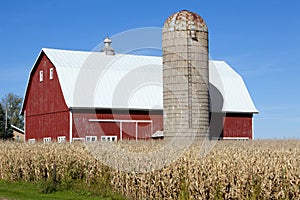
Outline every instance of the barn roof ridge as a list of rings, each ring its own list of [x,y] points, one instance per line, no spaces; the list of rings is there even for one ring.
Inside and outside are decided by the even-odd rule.
[[[63,49],[57,48],[42,48],[41,52],[42,51],[54,51],[69,52],[82,53],[93,54],[93,53],[109,57],[114,58],[114,57],[119,55],[120,56],[127,56],[140,57],[144,57],[148,58],[146,57],[159,58],[163,58],[160,56],[148,55],[132,54],[121,53],[117,53],[113,56],[106,55],[102,52],[101,51],[97,51],[77,50]]]

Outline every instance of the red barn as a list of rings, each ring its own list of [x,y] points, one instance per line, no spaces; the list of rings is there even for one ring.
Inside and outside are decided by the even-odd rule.
[[[162,68],[162,57],[116,54],[109,55],[103,52],[90,52],[48,49],[42,49],[30,73],[23,104],[22,110],[25,120],[25,139],[30,142],[40,140],[45,142],[56,141],[60,142],[65,141],[84,140],[88,141],[101,140],[149,139],[157,132],[163,130]],[[209,65],[211,117],[211,122],[210,134],[212,138],[219,137],[226,139],[234,138],[251,139],[253,134],[252,122],[253,114],[258,112],[254,105],[242,78],[227,64],[222,61],[210,61]]]

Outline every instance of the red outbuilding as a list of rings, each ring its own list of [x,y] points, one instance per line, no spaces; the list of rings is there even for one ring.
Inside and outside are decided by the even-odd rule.
[[[118,54],[103,52],[90,52],[50,49],[42,49],[30,73],[23,104],[22,110],[25,120],[25,140],[29,142],[40,141],[48,142],[53,141],[57,142],[83,140],[87,141],[102,140],[127,140],[150,139],[163,130],[163,112],[162,57]],[[238,139],[253,139],[253,114],[258,113],[254,105],[242,78],[226,63],[222,61],[210,61],[209,66],[211,121],[210,132],[211,138]]]

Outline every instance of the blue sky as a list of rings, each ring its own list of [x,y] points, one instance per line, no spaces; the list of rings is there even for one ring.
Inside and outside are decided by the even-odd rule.
[[[105,38],[107,33],[114,35],[133,28],[150,27],[161,27],[165,19],[173,13],[183,9],[188,9],[201,15],[209,26],[210,55],[212,59],[224,60],[232,66],[236,71],[242,75],[260,114],[255,117],[255,138],[300,138],[300,96],[298,87],[300,86],[300,68],[299,64],[300,54],[300,1],[296,0],[210,0],[188,0],[182,1],[160,0],[144,1],[130,0],[126,1],[72,0],[53,0],[49,1],[33,0],[12,0],[10,1],[1,1],[0,14],[0,98],[10,91],[23,97],[27,81],[28,74],[38,54],[42,47],[78,50],[91,50]]]

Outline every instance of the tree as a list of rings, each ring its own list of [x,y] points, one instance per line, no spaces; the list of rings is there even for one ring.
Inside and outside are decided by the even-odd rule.
[[[9,93],[3,98],[1,103],[4,110],[6,110],[7,109],[9,121],[11,122],[11,124],[21,129],[25,128],[24,127],[24,120],[23,116],[20,115],[21,105],[22,107],[23,98],[19,96],[12,93]]]
[[[11,139],[13,136],[13,131],[11,127],[9,118],[7,116],[6,118],[6,113],[1,104],[0,105],[0,138],[5,139]]]

